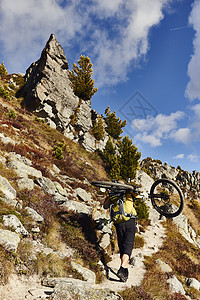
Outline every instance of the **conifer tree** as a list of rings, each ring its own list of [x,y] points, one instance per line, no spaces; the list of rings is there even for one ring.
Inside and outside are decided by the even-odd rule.
[[[0,75],[8,75],[8,72],[4,64],[4,63],[3,61],[1,65],[0,63]]]
[[[93,125],[93,130],[92,130],[94,135],[97,140],[102,140],[104,136],[105,130],[104,131],[103,121],[101,116],[98,116],[94,122]]]
[[[121,170],[120,174],[122,178],[122,179],[126,180],[130,178],[131,179],[135,178],[137,169],[138,169],[139,165],[139,160],[141,156],[141,154],[142,153],[138,152],[138,148],[133,144],[132,145],[132,140],[127,136],[126,135],[123,139],[118,142],[119,158]]]
[[[105,111],[106,117],[104,117],[107,126],[106,129],[107,133],[115,139],[119,139],[120,138],[120,134],[123,132],[122,127],[125,127],[126,123],[126,120],[122,121],[121,122],[120,118],[117,118],[116,113],[115,111],[111,112],[110,109],[109,105]]]
[[[112,158],[110,165],[110,177],[115,180],[119,180],[120,178],[120,171],[121,173],[120,166],[119,157],[115,154]]]
[[[111,137],[109,137],[109,138],[104,149],[102,153],[103,157],[103,159],[106,165],[106,169],[109,174],[112,167],[112,161],[115,154],[115,148],[112,142]]]
[[[94,87],[94,80],[90,77],[93,73],[92,65],[93,67],[93,65],[90,60],[89,57],[85,57],[84,55],[80,55],[80,59],[78,62],[78,67],[75,62],[73,65],[73,70],[69,72],[69,77],[74,92],[79,98],[83,100],[87,100],[91,99],[94,94],[96,93],[98,89]]]

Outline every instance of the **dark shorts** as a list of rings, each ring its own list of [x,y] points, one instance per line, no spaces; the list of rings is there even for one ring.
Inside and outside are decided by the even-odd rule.
[[[130,258],[132,251],[134,242],[135,234],[135,219],[133,218],[125,222],[118,224],[115,225],[117,233],[118,243],[119,248],[120,252],[120,256],[121,258],[123,254],[127,254]]]

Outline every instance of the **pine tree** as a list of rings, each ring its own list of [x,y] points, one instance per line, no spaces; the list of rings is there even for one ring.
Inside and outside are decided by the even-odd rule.
[[[97,140],[102,140],[104,137],[105,129],[104,131],[103,121],[101,116],[98,116],[95,120],[93,124],[93,130],[92,130],[94,135]]]
[[[121,173],[120,166],[119,157],[115,154],[112,158],[111,162],[110,163],[110,177],[115,180],[119,180],[120,178],[120,171]]]
[[[135,178],[137,169],[138,169],[139,165],[139,160],[141,156],[141,154],[142,153],[138,152],[138,148],[133,144],[132,145],[132,140],[127,136],[125,136],[122,140],[118,142],[119,152],[119,157],[121,171],[120,172],[122,179],[126,180]]]
[[[8,75],[8,72],[4,64],[4,63],[3,61],[1,65],[0,63],[0,76],[3,75]]]
[[[105,111],[106,117],[104,118],[107,126],[106,129],[107,133],[115,139],[119,139],[120,138],[120,134],[123,132],[122,127],[125,127],[126,123],[126,120],[122,121],[121,122],[120,118],[117,118],[116,113],[115,111],[111,112],[109,107],[109,105]]]
[[[111,137],[109,137],[109,138],[104,149],[102,153],[103,159],[106,165],[106,171],[107,171],[109,175],[110,173],[110,171],[112,167],[112,161],[115,154],[115,148],[112,142]]]
[[[93,95],[97,92],[98,89],[94,87],[94,80],[90,77],[93,73],[93,69],[92,68],[93,64],[90,61],[89,57],[85,57],[84,55],[80,55],[80,59],[78,62],[78,67],[75,62],[73,65],[73,70],[69,72],[69,77],[74,92],[79,98],[83,100],[87,100],[91,99]]]

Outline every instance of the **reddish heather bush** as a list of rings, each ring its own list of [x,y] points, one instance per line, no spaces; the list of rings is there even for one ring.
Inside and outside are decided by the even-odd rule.
[[[128,299],[141,300],[153,300],[150,295],[145,292],[141,287],[133,287],[129,289],[128,289],[123,292],[120,293],[122,296],[124,300]]]
[[[174,293],[174,294],[170,296],[169,300],[187,300],[187,298],[183,295],[180,293]]]
[[[44,220],[43,230],[46,232],[46,230],[48,230],[55,220],[57,218],[58,208],[51,196],[40,191],[40,190],[35,189],[33,190],[24,190],[20,191],[17,193],[17,197],[23,201],[23,205],[24,207],[28,206],[34,209],[42,216],[43,216]]]

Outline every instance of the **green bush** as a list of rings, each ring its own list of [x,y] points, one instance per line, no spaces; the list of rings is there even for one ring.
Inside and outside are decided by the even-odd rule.
[[[57,143],[57,145],[54,145],[54,154],[53,154],[56,158],[60,160],[64,158],[63,154],[66,148],[66,144],[65,144],[64,140],[62,141]]]
[[[142,198],[137,198],[134,205],[137,212],[138,218],[140,220],[144,219],[148,219],[149,217],[149,211],[148,207]]]
[[[152,174],[150,169],[146,168],[142,168],[142,169],[145,173],[151,177],[152,177]]]
[[[9,100],[11,99],[10,95],[8,91],[4,85],[3,87],[0,83],[0,97],[1,95],[4,99]]]
[[[9,118],[14,119],[16,119],[17,115],[16,117],[16,114],[14,110],[10,110],[8,114],[9,116]]]

